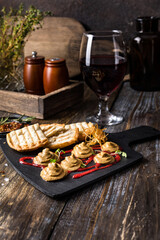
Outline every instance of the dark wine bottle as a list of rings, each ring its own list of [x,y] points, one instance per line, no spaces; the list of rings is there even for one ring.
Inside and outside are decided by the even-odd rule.
[[[159,19],[156,17],[140,17],[136,19],[136,25],[137,33],[135,37],[130,41],[129,62],[130,76],[130,84],[133,89],[143,91],[155,91],[160,90],[160,34],[158,31],[158,23]]]

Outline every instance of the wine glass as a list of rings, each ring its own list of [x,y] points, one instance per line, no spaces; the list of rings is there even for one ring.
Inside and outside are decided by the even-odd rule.
[[[83,78],[86,83],[94,92],[98,98],[98,110],[96,114],[91,116],[88,116],[86,120],[89,122],[97,123],[100,126],[120,124],[123,120],[123,117],[114,115],[109,112],[108,105],[108,100],[111,94],[118,88],[124,77],[126,70],[126,51],[121,31],[117,30],[112,30],[110,31],[91,31],[83,33],[80,49],[80,68]]]

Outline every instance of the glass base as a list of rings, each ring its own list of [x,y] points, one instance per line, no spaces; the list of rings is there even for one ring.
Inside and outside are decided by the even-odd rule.
[[[112,114],[109,112],[108,111],[105,115],[97,116],[99,115],[95,116],[88,116],[86,119],[87,122],[91,122],[97,124],[99,124],[97,125],[101,127],[105,126],[108,126],[120,124],[124,120],[123,117],[119,116],[116,116]]]

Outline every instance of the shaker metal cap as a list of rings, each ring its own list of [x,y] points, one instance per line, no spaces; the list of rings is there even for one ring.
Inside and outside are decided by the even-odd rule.
[[[44,63],[44,61],[45,57],[43,56],[37,56],[37,52],[36,51],[32,51],[32,55],[30,56],[25,57],[25,61],[26,63],[35,64]]]
[[[65,64],[65,59],[64,58],[54,57],[53,58],[47,59],[45,60],[45,64],[52,66],[62,65]]]
[[[37,57],[37,53],[38,52],[34,51],[32,53],[32,58],[36,58]]]

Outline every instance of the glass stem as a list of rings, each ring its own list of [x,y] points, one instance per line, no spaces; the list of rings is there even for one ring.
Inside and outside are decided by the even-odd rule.
[[[101,99],[99,99],[98,108],[98,114],[97,115],[98,119],[105,117],[109,111],[108,104],[108,100],[104,99],[99,98]]]

